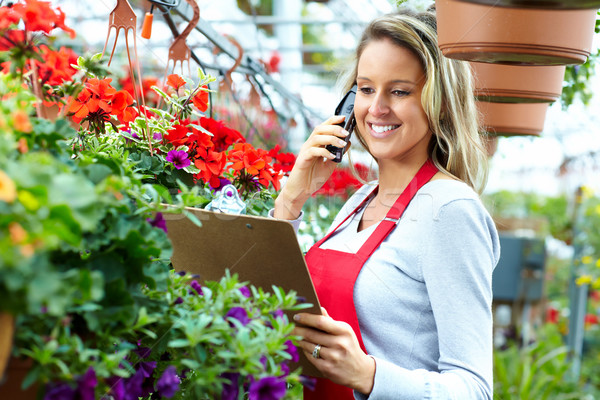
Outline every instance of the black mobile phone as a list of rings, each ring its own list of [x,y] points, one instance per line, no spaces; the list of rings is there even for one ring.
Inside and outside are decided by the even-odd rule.
[[[346,120],[338,126],[342,126],[346,131],[350,134],[344,139],[347,143],[351,135],[356,123],[354,115],[354,105],[357,89],[357,85],[354,85],[346,94],[335,109],[335,115],[344,115]],[[336,156],[332,161],[337,163],[341,162],[344,151],[344,148],[337,147],[332,145],[327,145],[326,149]]]

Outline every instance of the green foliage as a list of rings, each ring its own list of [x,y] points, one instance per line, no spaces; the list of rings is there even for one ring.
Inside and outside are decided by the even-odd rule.
[[[541,218],[546,220],[548,224],[547,231],[541,234],[549,234],[556,238],[565,241],[567,244],[572,242],[573,229],[572,216],[572,205],[568,198],[565,194],[557,196],[547,196],[536,193],[516,192],[504,190],[482,196],[482,200],[491,214],[498,217],[511,218]]]
[[[521,347],[516,343],[511,343],[506,349],[494,351],[494,398],[501,400],[513,399],[526,400],[553,400],[582,399],[591,398],[578,388],[577,383],[572,382],[568,376],[570,365],[568,358],[567,349],[562,342],[562,338],[555,325],[545,325],[537,331],[539,336],[534,343]]]

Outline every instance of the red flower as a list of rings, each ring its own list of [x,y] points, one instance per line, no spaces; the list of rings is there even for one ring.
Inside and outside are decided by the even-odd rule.
[[[45,45],[41,45],[38,51],[43,60],[42,62],[36,61],[39,76],[43,84],[48,84],[54,86],[59,85],[66,81],[70,81],[77,70],[70,65],[77,63],[77,54],[72,50],[70,48],[62,47],[57,51],[50,49]]]
[[[238,131],[228,127],[223,121],[218,121],[211,118],[201,117],[200,120],[200,125],[213,134],[212,141],[214,144],[216,150],[221,152],[227,150],[232,144],[245,142],[245,138]]]
[[[194,165],[201,171],[195,175],[195,179],[200,179],[204,182],[209,184],[214,187],[218,187],[220,183],[219,177],[225,168],[226,162],[226,158],[223,153],[212,151],[210,148],[202,147],[198,149],[194,163]]]
[[[207,85],[203,85],[197,92],[192,99],[193,104],[202,112],[205,112],[208,108],[209,100],[209,96],[208,89]]]
[[[11,49],[17,45],[26,41],[25,31],[21,30],[9,30],[3,33],[5,34],[0,35],[0,51],[7,51]]]
[[[585,326],[588,327],[592,325],[596,325],[599,323],[599,319],[598,315],[594,314],[586,314],[584,322],[585,322]]]
[[[133,97],[127,91],[121,90],[114,95],[111,101],[112,113],[114,115],[118,118],[120,122],[126,124],[130,122],[134,121],[138,114],[136,109],[133,107],[134,101]]]
[[[158,100],[158,95],[152,88],[152,86],[158,86],[159,82],[157,78],[153,77],[142,78],[142,91],[146,104],[156,104]],[[130,74],[118,81],[124,91],[125,90],[130,94],[135,97],[137,93],[134,93],[134,83],[132,79]],[[137,81],[135,85],[138,85]],[[135,88],[139,91],[139,88]]]
[[[99,122],[102,121],[108,121],[112,109],[110,102],[117,91],[110,84],[112,78],[106,78],[101,80],[93,78],[87,81],[84,87],[75,100],[71,99],[71,103],[68,112],[73,114],[73,121],[80,122],[83,118]]]
[[[0,31],[5,30],[14,25],[18,23],[20,19],[20,17],[15,11],[13,7],[0,7]]]
[[[269,186],[269,183],[272,183],[275,189],[279,191],[279,182],[282,174],[274,170],[270,164],[272,159],[264,149],[255,149],[250,143],[237,143],[232,150],[228,151],[228,161],[232,163],[230,167],[234,170],[234,174],[238,179],[247,180],[256,180],[265,188]],[[247,181],[244,186],[249,187]]]
[[[22,18],[24,22],[26,30],[31,31],[41,31],[49,35],[54,28],[60,28],[69,34],[71,38],[75,38],[75,32],[64,24],[65,15],[60,8],[53,9],[49,1],[30,0],[26,0],[22,3],[18,3],[13,5],[14,12]]]
[[[293,153],[286,153],[280,152],[280,145],[277,145],[267,153],[276,161],[278,161],[273,163],[273,167],[277,172],[281,171],[286,175],[291,171],[295,163],[296,157]]]
[[[186,84],[185,80],[180,76],[176,74],[172,74],[167,77],[167,84],[176,90],[180,89],[182,87]]]
[[[348,167],[336,168],[328,180],[314,195],[339,196],[345,199],[348,198],[349,194],[361,187],[362,183],[351,173]],[[359,171],[367,168],[357,165],[356,168]]]
[[[558,323],[560,313],[558,312],[560,311],[553,307],[548,307],[546,311],[546,322],[554,324]]]

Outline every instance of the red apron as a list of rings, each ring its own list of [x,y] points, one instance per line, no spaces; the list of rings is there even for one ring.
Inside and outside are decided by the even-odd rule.
[[[429,159],[419,170],[391,208],[387,215],[380,223],[356,254],[324,249],[320,249],[321,244],[325,241],[349,218],[369,200],[378,187],[368,197],[333,230],[310,249],[305,257],[312,280],[321,305],[333,319],[346,322],[352,327],[358,339],[361,349],[366,352],[362,339],[353,300],[353,294],[355,282],[360,271],[366,261],[392,231],[408,205],[418,190],[432,178],[438,170]],[[353,399],[353,392],[350,388],[336,384],[327,379],[318,378],[314,392],[304,389],[304,400],[334,400]]]

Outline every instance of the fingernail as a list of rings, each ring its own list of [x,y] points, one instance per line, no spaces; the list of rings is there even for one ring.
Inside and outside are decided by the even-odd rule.
[[[348,136],[349,134],[350,133],[346,130],[342,130],[342,132],[344,136]]]
[[[347,143],[343,140],[338,140],[337,142],[339,147],[345,147]]]
[[[295,321],[299,321],[300,320],[300,316],[297,314],[296,313],[293,317],[293,318]]]

